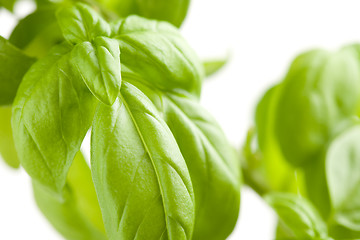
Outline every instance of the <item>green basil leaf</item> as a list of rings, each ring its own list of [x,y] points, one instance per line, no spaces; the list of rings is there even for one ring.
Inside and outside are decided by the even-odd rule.
[[[88,90],[81,77],[78,72],[72,69],[69,61],[71,48],[67,43],[55,47],[48,56],[40,60],[32,66],[25,76],[19,88],[13,107],[12,126],[16,148],[22,165],[32,178],[58,192],[61,193],[65,184],[67,173],[76,154],[79,150],[83,139],[91,124],[97,101]]]
[[[59,10],[57,13],[57,19],[63,34],[66,40],[71,43],[74,44],[80,43],[84,41],[90,41],[94,40],[98,36],[103,36],[107,37],[110,36],[111,30],[109,25],[97,12],[87,5],[82,3],[78,3],[73,6]]]
[[[318,158],[331,135],[334,128],[338,123],[347,118],[357,114],[360,102],[360,82],[359,53],[360,45],[352,45],[333,53],[317,50],[308,52],[299,56],[293,63],[283,83],[276,114],[275,128],[277,137],[282,151],[289,162],[296,166],[302,166],[311,161]]]
[[[173,94],[161,95],[163,109],[164,118],[175,138],[188,167],[193,185],[195,194],[196,216],[193,239],[226,239],[233,229],[237,220],[239,210],[240,198],[240,171],[239,161],[221,129],[213,118],[202,108],[198,102],[186,97]]]
[[[193,189],[188,170],[185,162],[171,132],[152,103],[144,94],[131,84],[123,82],[120,96],[112,107],[100,103],[95,117],[91,142],[92,156],[92,173],[107,233],[110,239],[173,239],[190,240],[192,236],[195,214]]]
[[[168,21],[177,27],[180,27],[185,18],[190,4],[190,0],[120,0],[122,1],[114,0],[96,0],[107,8],[117,13],[122,17],[126,17],[130,15],[137,15],[152,19]]]
[[[20,164],[17,155],[14,144],[13,136],[11,126],[11,107],[0,107],[0,154],[1,156],[5,161],[8,165],[14,168],[18,168]]]
[[[14,3],[15,5],[16,0],[0,0],[0,7],[3,7],[10,11],[13,11]]]
[[[333,221],[353,231],[360,231],[360,178],[359,174],[360,168],[360,147],[359,143],[360,137],[360,126],[358,123],[357,125],[344,132],[333,140],[328,149],[326,156],[326,175],[333,211],[332,217]]]
[[[317,208],[321,215],[324,219],[328,219],[328,218],[331,213],[330,197],[327,185],[325,169],[325,159],[323,152],[319,158],[303,167],[304,177],[305,182],[307,197],[313,204]]]
[[[24,54],[18,49],[8,42],[7,40],[0,36],[0,90],[0,105],[10,105],[13,101],[15,97],[17,90],[24,75],[35,61],[35,59],[29,57]]]
[[[205,76],[209,77],[210,76],[216,73],[224,67],[227,63],[229,59],[227,58],[223,58],[225,59],[211,60],[210,60],[203,62],[204,67],[205,71]]]
[[[284,193],[271,193],[273,194],[266,195],[264,199],[276,212],[281,220],[293,233],[297,239],[327,239],[327,228],[325,224],[317,210],[309,201],[294,194]]]
[[[93,42],[84,42],[75,46],[72,52],[72,64],[78,69],[90,91],[101,101],[106,104],[112,105],[117,97],[120,89],[121,81],[120,51],[118,41],[104,37],[96,37]]]
[[[140,81],[147,85],[156,87],[162,91],[183,92],[184,90],[198,96],[200,95],[203,72],[203,67],[196,55],[180,34],[178,30],[169,24],[164,22],[152,21],[136,16],[131,16],[123,20],[119,21],[113,24],[113,38],[118,39],[120,46],[121,53],[122,75],[123,79],[128,78]]]
[[[78,153],[75,158],[69,171],[67,178],[67,183],[64,194],[64,198],[61,202],[56,198],[41,185],[37,182],[33,182],[34,195],[37,204],[39,208],[53,226],[68,240],[106,240],[105,230],[103,225],[101,213],[94,186],[92,181],[90,169],[81,153]]]
[[[259,102],[256,108],[255,117],[257,140],[260,151],[260,163],[254,171],[259,172],[263,179],[262,182],[266,184],[271,191],[281,191],[297,193],[299,191],[304,193],[304,181],[302,180],[303,176],[301,170],[295,168],[288,164],[281,151],[275,135],[274,127],[275,125],[275,120],[274,113],[277,107],[279,92],[282,86],[275,85],[267,91]]]
[[[55,14],[56,6],[52,4],[52,5],[41,7],[37,9],[32,13],[19,21],[19,22],[13,31],[9,39],[10,42],[16,46],[24,51],[27,55],[40,58],[45,56],[54,45],[61,43],[64,39],[61,32],[56,19]]]

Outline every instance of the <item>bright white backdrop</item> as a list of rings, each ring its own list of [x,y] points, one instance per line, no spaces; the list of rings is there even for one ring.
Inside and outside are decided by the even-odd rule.
[[[265,89],[275,82],[282,78],[291,60],[299,53],[310,48],[324,47],[330,49],[335,49],[346,43],[360,42],[360,2],[356,0],[304,0],[300,1],[290,0],[193,0],[188,17],[182,29],[184,35],[193,47],[203,59],[225,56],[230,53],[232,58],[226,67],[207,81],[203,89],[202,103],[218,120],[230,140],[235,146],[240,147],[248,128],[252,123],[254,105]],[[29,179],[23,170],[19,171],[12,171],[0,160],[0,239],[9,240],[33,239],[40,240],[58,240],[62,239],[49,225],[36,208],[33,198]],[[249,189],[243,187],[241,208],[239,220],[236,228],[229,240],[249,239],[254,240],[272,240],[276,219],[274,213]],[[0,35],[7,37],[16,22],[15,18],[5,11],[0,11]],[[26,1],[18,4],[16,10],[18,19],[33,9],[33,5]]]

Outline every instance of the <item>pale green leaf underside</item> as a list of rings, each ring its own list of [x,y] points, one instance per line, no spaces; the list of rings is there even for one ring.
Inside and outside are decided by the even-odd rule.
[[[357,114],[360,102],[360,71],[358,57],[356,50],[360,46],[354,45],[332,53],[320,50],[311,51],[301,55],[294,60],[285,79],[281,85],[281,91],[279,98],[275,124],[276,134],[285,157],[288,161],[296,166],[303,166],[310,161],[316,159],[323,150],[323,146],[327,143],[335,126],[341,121],[349,117]]]
[[[120,89],[121,81],[120,51],[118,41],[104,37],[96,37],[93,42],[84,42],[76,45],[72,51],[71,58],[72,64],[78,69],[90,91],[102,102],[108,105],[112,105],[117,97]]]

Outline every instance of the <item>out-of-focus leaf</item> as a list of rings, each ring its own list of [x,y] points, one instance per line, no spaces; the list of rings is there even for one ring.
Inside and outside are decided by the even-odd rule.
[[[354,232],[360,232],[360,150],[360,125],[358,124],[353,127],[345,131],[334,139],[331,143],[326,154],[326,174],[333,212],[331,217],[333,222],[335,222]],[[360,234],[356,236],[360,239]]]
[[[66,186],[63,199],[61,201],[52,195],[48,190],[34,180],[33,185],[35,199],[38,206],[41,211],[54,227],[57,230],[68,240],[105,240],[107,239],[97,198],[91,176],[90,170],[84,158],[81,153],[78,153],[75,158],[70,169],[67,177]]]
[[[295,193],[299,192],[304,192],[304,187],[303,174],[301,170],[295,168],[288,164],[280,149],[276,138],[274,129],[275,121],[274,112],[276,112],[280,87],[280,85],[277,85],[270,88],[261,99],[256,108],[255,118],[257,138],[260,151],[260,165],[256,171],[260,171],[263,178],[263,183],[268,185],[268,188],[272,191],[291,192]]]
[[[0,10],[2,6],[3,7],[10,11],[13,11],[14,3],[15,5],[16,0],[0,0]]]
[[[24,75],[30,67],[36,60],[27,56],[1,36],[0,37],[0,97],[0,105],[10,105],[13,101],[15,97],[17,90]]]
[[[185,19],[190,2],[190,0],[120,0],[98,0],[100,3],[110,10],[114,11],[122,17],[126,17],[130,15],[137,15],[152,19],[168,21],[177,27],[180,27],[184,19]]]
[[[9,39],[10,42],[16,46],[21,49],[30,56],[36,57],[40,58],[45,56],[53,46],[63,41],[63,37],[60,30],[55,17],[56,6],[52,5],[48,5],[37,9],[31,14],[20,20],[17,26],[16,26]]]
[[[357,114],[360,106],[360,72],[359,55],[360,45],[351,45],[333,53],[320,50],[311,51],[301,55],[295,59],[281,87],[281,91],[279,97],[275,123],[275,131],[282,151],[287,161],[296,166],[303,166],[312,161],[317,159],[330,138],[334,127],[340,122],[349,117]]]
[[[1,156],[5,161],[8,165],[14,168],[18,168],[20,164],[17,155],[16,150],[14,144],[11,126],[11,107],[0,107],[0,154]]]
[[[228,60],[228,58],[223,58],[225,59],[212,60],[204,61],[203,63],[205,71],[205,76],[209,77],[210,76],[214,74],[220,70],[227,64]]]
[[[303,198],[294,194],[282,193],[271,193],[273,194],[266,195],[265,199],[270,206],[275,210],[282,222],[284,224],[292,231],[296,239],[307,239],[311,240],[316,239],[327,239],[328,237],[326,224],[321,217],[317,210],[310,202]]]

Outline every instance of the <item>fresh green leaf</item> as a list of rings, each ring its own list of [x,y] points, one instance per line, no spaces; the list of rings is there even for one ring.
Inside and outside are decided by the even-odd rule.
[[[351,45],[333,53],[317,50],[311,51],[301,55],[294,61],[282,85],[276,114],[275,127],[276,134],[282,151],[286,159],[295,166],[303,166],[307,163],[319,158],[319,156],[330,137],[335,126],[344,119],[357,114],[359,108],[360,98],[360,80],[359,55],[360,45]]]
[[[5,161],[8,165],[14,168],[18,168],[20,164],[17,155],[14,144],[13,136],[11,126],[11,107],[0,107],[0,155]]]
[[[14,3],[15,5],[16,0],[0,0],[0,8],[3,7],[10,11],[13,11]]]
[[[93,41],[96,37],[101,36],[109,37],[111,32],[110,26],[97,12],[87,5],[82,3],[78,3],[73,6],[61,9],[57,13],[57,18],[61,29],[64,36],[67,41],[73,44],[77,44],[86,41]]]
[[[328,149],[326,156],[326,176],[331,200],[331,204],[333,209],[332,220],[333,221],[351,230],[360,232],[360,177],[359,173],[360,169],[360,125],[357,124],[340,135],[333,140]]]
[[[206,61],[203,63],[205,71],[205,76],[209,77],[210,76],[214,74],[220,70],[227,64],[228,60],[228,58],[223,58],[225,59],[211,60]]]
[[[76,45],[72,52],[72,64],[78,69],[90,91],[101,101],[106,104],[112,105],[117,97],[120,89],[121,81],[120,51],[118,41],[104,37],[96,37],[93,42],[84,42]]]
[[[56,198],[45,188],[36,182],[33,182],[34,195],[38,207],[54,227],[68,240],[107,240],[106,236],[99,205],[92,180],[90,170],[84,158],[81,153],[78,153],[75,158],[69,171],[67,178],[67,183],[64,194],[64,198],[61,202]]]
[[[260,162],[253,171],[259,172],[263,179],[262,183],[267,185],[270,191],[280,191],[297,193],[298,192],[304,192],[303,174],[301,170],[293,167],[287,162],[282,153],[275,137],[275,133],[274,129],[275,123],[274,113],[277,107],[280,86],[278,85],[272,87],[267,91],[259,102],[256,108],[255,117],[257,140],[260,152]],[[251,166],[251,163],[247,164]]]
[[[45,56],[53,46],[59,43],[63,42],[63,37],[59,27],[56,20],[55,14],[56,6],[52,5],[48,5],[37,9],[32,13],[19,21],[19,22],[13,31],[9,39],[10,42],[16,46],[24,51],[27,55],[40,58]]]
[[[120,0],[122,1],[114,0],[96,0],[108,9],[114,11],[122,17],[126,17],[130,15],[137,15],[152,19],[168,21],[177,27],[180,27],[185,18],[190,4],[190,0]]]
[[[238,216],[240,199],[240,171],[239,161],[221,129],[213,118],[202,108],[198,102],[184,96],[172,94],[165,94],[161,96],[164,116],[164,118],[176,140],[187,164],[194,187],[196,208],[196,218],[193,239],[205,239],[209,240],[222,239],[226,239],[232,231],[234,227]]]
[[[123,82],[120,95],[112,107],[100,103],[95,117],[91,142],[92,152],[92,173],[107,233],[110,239],[159,239],[190,240],[192,236],[195,214],[193,189],[187,166],[171,132],[152,103],[144,94],[131,84]]]
[[[266,202],[275,210],[281,220],[293,233],[297,239],[327,239],[327,229],[326,225],[320,216],[320,215],[310,202],[303,198],[294,194],[284,193],[273,193],[266,196],[265,197]]]
[[[5,39],[0,36],[0,90],[0,105],[10,105],[13,101],[15,97],[18,88],[23,77],[26,72],[35,61],[35,59],[29,57],[24,54]]]
[[[181,36],[178,30],[169,24],[164,22],[152,21],[136,16],[131,16],[113,24],[113,38],[118,39],[120,45],[122,70],[122,77],[135,80],[140,81],[149,86],[153,86],[163,91],[182,92],[186,91],[192,93],[198,97],[200,94],[203,75],[203,67],[196,55]]]
[[[95,108],[96,100],[88,90],[78,72],[71,68],[69,61],[71,48],[69,45],[65,43],[54,48],[48,56],[40,60],[32,66],[25,76],[19,88],[13,107],[12,126],[16,148],[18,153],[21,164],[33,179],[43,184],[60,193],[65,185],[67,173],[76,154],[78,152],[83,139],[91,124]]]

